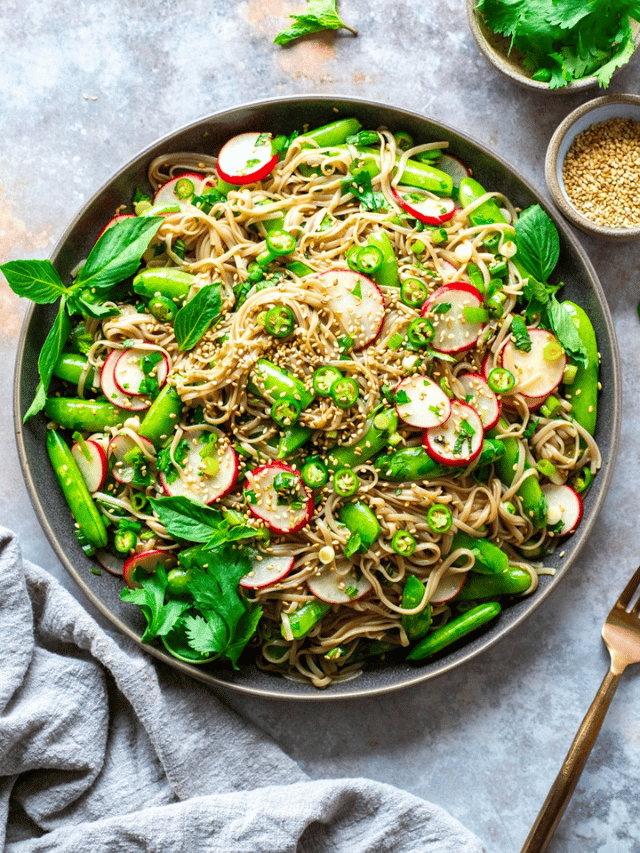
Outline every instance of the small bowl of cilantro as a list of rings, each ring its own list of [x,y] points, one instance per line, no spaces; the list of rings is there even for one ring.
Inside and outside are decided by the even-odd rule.
[[[594,0],[519,0],[513,3],[502,0],[467,0],[468,21],[477,45],[487,60],[501,72],[518,84],[531,89],[571,94],[585,89],[608,86],[614,73],[628,63],[640,42],[640,24],[630,16],[639,6],[634,0],[605,3]]]

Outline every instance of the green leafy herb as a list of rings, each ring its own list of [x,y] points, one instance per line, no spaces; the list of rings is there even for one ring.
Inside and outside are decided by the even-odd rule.
[[[518,249],[517,258],[529,272],[542,282],[546,281],[558,262],[560,248],[559,237],[555,224],[539,205],[533,205],[522,212],[515,223],[516,243]]]
[[[609,84],[613,72],[628,61],[635,47],[629,18],[637,18],[640,11],[637,0],[620,0],[614,3],[602,0],[506,0],[478,0],[477,6],[489,28],[511,40],[511,46],[523,52],[525,69],[537,79],[547,80],[550,88],[562,87],[573,80],[596,75],[600,86],[605,87]]]
[[[278,33],[273,42],[277,44],[285,45],[303,36],[311,34],[327,29],[336,30],[344,28],[357,35],[357,31],[353,29],[341,20],[337,11],[337,0],[307,0],[307,7],[304,13],[290,15],[294,22],[290,27]]]
[[[146,577],[140,579],[141,588],[131,589],[125,587],[121,592],[121,601],[139,605],[147,621],[147,627],[141,638],[142,642],[148,642],[157,637],[166,636],[175,626],[179,618],[190,606],[189,601],[170,599],[165,603],[165,597],[168,581],[166,571],[162,566],[158,566],[155,572]]]
[[[222,302],[220,282],[211,282],[200,289],[193,298],[188,301],[176,314],[174,322],[174,332],[179,349],[183,351],[192,349],[206,332],[212,322],[219,316]]]
[[[342,182],[342,189],[343,193],[350,193],[360,200],[361,204],[367,209],[373,211],[388,209],[388,203],[383,193],[373,191],[371,177],[365,168],[354,171],[352,179],[347,180]]]
[[[460,428],[456,438],[456,441],[454,447],[454,455],[458,455],[461,454],[465,443],[468,443],[470,451],[472,448],[472,439],[476,432],[476,431],[466,419],[463,419],[460,424]]]
[[[399,404],[407,404],[411,403],[411,399],[405,390],[402,389],[394,394],[394,401]]]
[[[552,295],[548,303],[546,316],[550,328],[556,336],[564,349],[572,358],[576,362],[582,365],[586,364],[587,354],[571,315],[562,304]]]
[[[511,326],[511,332],[514,343],[517,349],[523,352],[530,352],[532,345],[530,337],[524,318],[519,315],[514,315]]]
[[[351,292],[353,296],[359,299],[362,299],[361,284],[359,278],[354,288]]]
[[[0,266],[11,288],[18,296],[28,298],[39,305],[55,303],[67,290],[53,264],[48,260],[17,260],[5,263]]]
[[[191,500],[183,495],[150,499],[152,507],[169,534],[177,539],[205,544],[210,550],[229,542],[249,538],[266,538],[266,528],[257,529],[248,525],[232,523],[224,512]]]
[[[453,304],[446,302],[442,302],[437,304],[430,308],[431,313],[436,314],[442,314],[447,312],[451,310]]]
[[[53,325],[48,334],[38,358],[38,371],[40,379],[36,391],[35,397],[23,418],[24,422],[42,410],[46,401],[46,396],[54,368],[62,352],[66,342],[71,332],[71,324],[65,308],[65,297],[63,296],[60,303],[59,310]]]

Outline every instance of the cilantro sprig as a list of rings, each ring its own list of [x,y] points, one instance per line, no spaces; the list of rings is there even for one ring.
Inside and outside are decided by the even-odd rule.
[[[342,21],[337,10],[337,0],[307,0],[307,7],[304,12],[290,15],[294,22],[291,26],[277,34],[274,43],[281,45],[285,45],[299,38],[324,30],[337,30],[343,28],[357,36],[357,31]]]

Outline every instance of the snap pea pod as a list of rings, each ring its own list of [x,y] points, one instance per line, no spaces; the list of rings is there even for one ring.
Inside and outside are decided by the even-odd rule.
[[[417,481],[431,479],[452,473],[452,469],[437,463],[431,458],[424,447],[407,447],[378,457],[374,462],[381,479],[396,481]],[[476,468],[493,463],[505,453],[503,441],[486,438],[483,444]]]
[[[526,593],[531,588],[531,576],[528,571],[514,566],[510,566],[504,571],[496,574],[486,575],[475,574],[473,569],[468,577],[462,589],[455,598],[456,601],[465,600],[475,600],[495,597],[501,595],[512,595]]]
[[[133,288],[135,292],[144,298],[149,299],[158,295],[180,302],[185,300],[194,281],[194,275],[176,267],[148,267],[139,272],[133,279]]]
[[[547,502],[540,485],[537,472],[526,477],[517,491],[521,500],[523,512],[529,517],[536,528],[543,528],[547,522]],[[496,462],[496,470],[501,481],[508,487],[513,483],[516,468],[519,458],[521,442],[513,436],[506,436],[501,439],[505,448],[505,452]],[[500,422],[503,428],[507,429],[509,424],[502,418]],[[524,469],[528,470],[532,467],[525,458]],[[496,430],[492,430],[489,434],[493,438],[498,434]]]
[[[340,119],[309,131],[304,132],[302,135],[307,138],[314,140],[320,147],[337,146],[345,143],[347,138],[358,133],[362,126],[360,122],[355,118],[347,118],[345,119]]]
[[[599,376],[599,358],[597,341],[594,328],[586,312],[578,305],[570,301],[564,301],[563,305],[571,316],[583,344],[586,355],[585,365],[577,364],[577,369],[574,381],[567,389],[565,396],[571,403],[571,414],[580,425],[593,436],[597,418],[597,404]]]
[[[426,190],[441,196],[451,196],[453,189],[453,180],[451,176],[426,162],[421,162],[409,159],[405,164],[399,180],[399,184]],[[377,149],[364,146],[357,149],[364,161],[363,166],[372,178],[377,177],[380,173],[379,157],[380,153]],[[397,156],[396,162],[400,161],[401,157]]]
[[[283,459],[297,450],[304,445],[314,432],[314,429],[300,425],[296,424],[288,427],[281,432],[278,444],[277,459]]]
[[[391,435],[396,431],[398,423],[397,413],[392,409],[386,409],[375,415],[371,421],[366,432],[357,442],[351,445],[334,446],[327,451],[326,458],[328,467],[333,469],[341,467],[352,468],[369,460],[386,446]]]
[[[178,393],[173,386],[166,383],[147,411],[140,425],[139,434],[152,442],[157,449],[163,445],[167,439],[171,437],[182,412],[182,404]]]
[[[401,620],[408,637],[412,639],[419,639],[427,635],[431,624],[432,613],[431,606],[428,602],[420,612],[413,614],[403,614]],[[426,587],[415,575],[408,575],[403,590],[401,605],[404,609],[412,609],[418,606],[424,599]]]
[[[380,525],[375,515],[366,503],[361,500],[356,500],[341,507],[338,513],[339,520],[347,527],[352,534],[358,534],[364,550],[367,550],[377,538],[381,529]]]
[[[80,531],[92,546],[100,548],[107,547],[107,534],[105,525],[101,515],[89,492],[78,466],[74,459],[68,446],[57,431],[51,429],[47,431],[46,446],[56,479]]]
[[[88,360],[86,356],[80,353],[69,352],[61,354],[53,368],[53,375],[63,380],[76,385],[79,383],[88,366]],[[94,387],[98,385],[94,369],[89,369],[86,375],[85,385],[89,387]]]
[[[288,616],[289,626],[294,639],[301,639],[328,613],[331,608],[331,604],[318,600],[314,600],[305,603],[295,611]],[[284,638],[287,639],[287,635],[283,625],[280,630]]]
[[[398,267],[398,263],[393,246],[387,233],[383,231],[376,231],[371,233],[367,240],[367,246],[379,249],[382,254],[382,261],[377,270],[369,275],[379,286],[387,286],[400,287],[400,280]]]
[[[265,359],[258,359],[249,378],[248,385],[249,390],[271,403],[284,399],[292,399],[298,401],[302,409],[306,408],[312,401],[314,397],[313,393],[308,390],[300,379],[269,361]]]
[[[407,659],[417,661],[433,655],[446,647],[487,624],[500,614],[502,608],[498,602],[488,602],[479,605],[454,618],[444,625],[436,629],[430,634],[419,642],[407,655]]]
[[[488,539],[474,537],[463,531],[457,531],[454,535],[450,549],[450,553],[460,548],[465,548],[474,551],[475,561],[472,571],[484,574],[496,574],[505,571],[508,567],[508,555]]]
[[[106,427],[122,425],[127,416],[126,412],[105,401],[88,400],[77,398],[49,397],[44,407],[44,413],[50,420],[67,429],[88,432],[103,431]]]

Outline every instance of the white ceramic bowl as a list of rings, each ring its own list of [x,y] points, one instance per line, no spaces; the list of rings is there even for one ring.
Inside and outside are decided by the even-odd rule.
[[[640,226],[627,228],[617,228],[598,225],[578,211],[570,200],[565,188],[562,171],[567,153],[577,135],[592,126],[616,118],[630,119],[640,122],[640,96],[631,94],[616,94],[600,97],[588,102],[575,109],[563,120],[554,133],[548,146],[545,161],[545,174],[548,190],[554,202],[560,211],[572,224],[591,235],[617,241],[626,241],[640,238]]]

